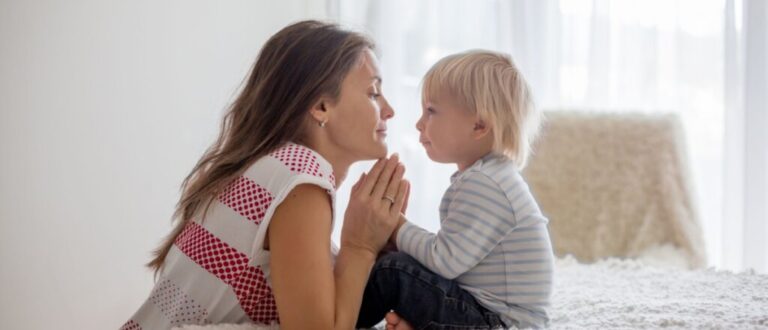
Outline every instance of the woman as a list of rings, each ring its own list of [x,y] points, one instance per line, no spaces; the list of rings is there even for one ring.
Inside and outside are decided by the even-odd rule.
[[[123,329],[155,329],[190,324],[245,323],[280,323],[283,329],[349,329],[354,327],[367,278],[376,256],[390,236],[405,203],[408,184],[403,178],[404,168],[396,156],[386,159],[386,121],[395,115],[381,92],[381,79],[372,43],[364,36],[316,21],[304,21],[286,27],[270,38],[261,50],[245,87],[226,115],[218,139],[207,151],[183,183],[181,198],[176,211],[176,226],[157,251],[149,265],[159,277],[153,293]],[[348,208],[345,213],[340,248],[335,257],[330,239],[332,227],[334,191],[344,180],[349,167],[354,161],[380,159],[353,187]]]

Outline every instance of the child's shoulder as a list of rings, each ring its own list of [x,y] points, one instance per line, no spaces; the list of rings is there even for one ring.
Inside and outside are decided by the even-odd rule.
[[[482,178],[496,183],[502,186],[503,183],[508,183],[522,181],[523,179],[517,166],[513,160],[499,155],[491,155],[484,157],[482,163],[475,167],[471,173],[468,173],[468,177],[473,178]]]
[[[499,159],[485,162],[466,171],[461,177],[461,183],[456,187],[463,190],[468,189],[473,190],[479,193],[482,192],[493,194],[507,195],[518,187],[523,183],[522,177],[514,163],[505,159]]]

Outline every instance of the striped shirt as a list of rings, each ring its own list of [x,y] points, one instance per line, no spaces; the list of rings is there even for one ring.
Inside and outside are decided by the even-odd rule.
[[[473,295],[479,303],[490,310],[497,312],[508,326],[544,328],[549,320],[547,310],[552,287],[553,271],[553,254],[547,226],[548,221],[542,214],[528,187],[513,162],[497,154],[488,154],[464,171],[455,173],[451,178],[452,184],[445,193],[440,206],[440,230],[434,234],[406,221],[395,238],[398,249],[412,256],[429,269],[445,278],[456,280],[461,287]]]
[[[288,143],[258,160],[220,194],[211,205],[203,221],[193,217],[176,239],[166,258],[159,278],[148,298],[131,319],[122,326],[120,330],[165,329],[190,324],[251,323],[270,324],[279,322],[275,300],[271,289],[270,264],[270,252],[263,248],[266,231],[275,210],[293,188],[300,184],[314,184],[327,190],[333,200],[335,192],[335,178],[330,163],[312,149],[293,143]],[[332,254],[335,248],[328,237]]]

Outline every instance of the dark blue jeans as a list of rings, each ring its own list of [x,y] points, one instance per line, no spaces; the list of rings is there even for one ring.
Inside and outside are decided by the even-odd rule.
[[[372,269],[364,294],[357,325],[364,328],[372,327],[381,321],[389,310],[394,310],[400,317],[407,321],[416,329],[499,329],[505,327],[497,314],[481,306],[471,294],[461,288],[457,282],[446,279],[432,272],[410,256],[401,252],[392,252],[380,257]]]

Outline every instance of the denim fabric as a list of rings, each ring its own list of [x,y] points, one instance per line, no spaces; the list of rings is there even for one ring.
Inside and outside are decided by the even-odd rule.
[[[382,320],[387,312],[393,310],[416,329],[503,329],[504,325],[497,314],[481,306],[471,294],[461,288],[457,282],[446,279],[430,271],[409,255],[401,252],[393,252],[384,255],[378,260],[373,268],[365,289],[357,326],[365,328],[374,326]]]

